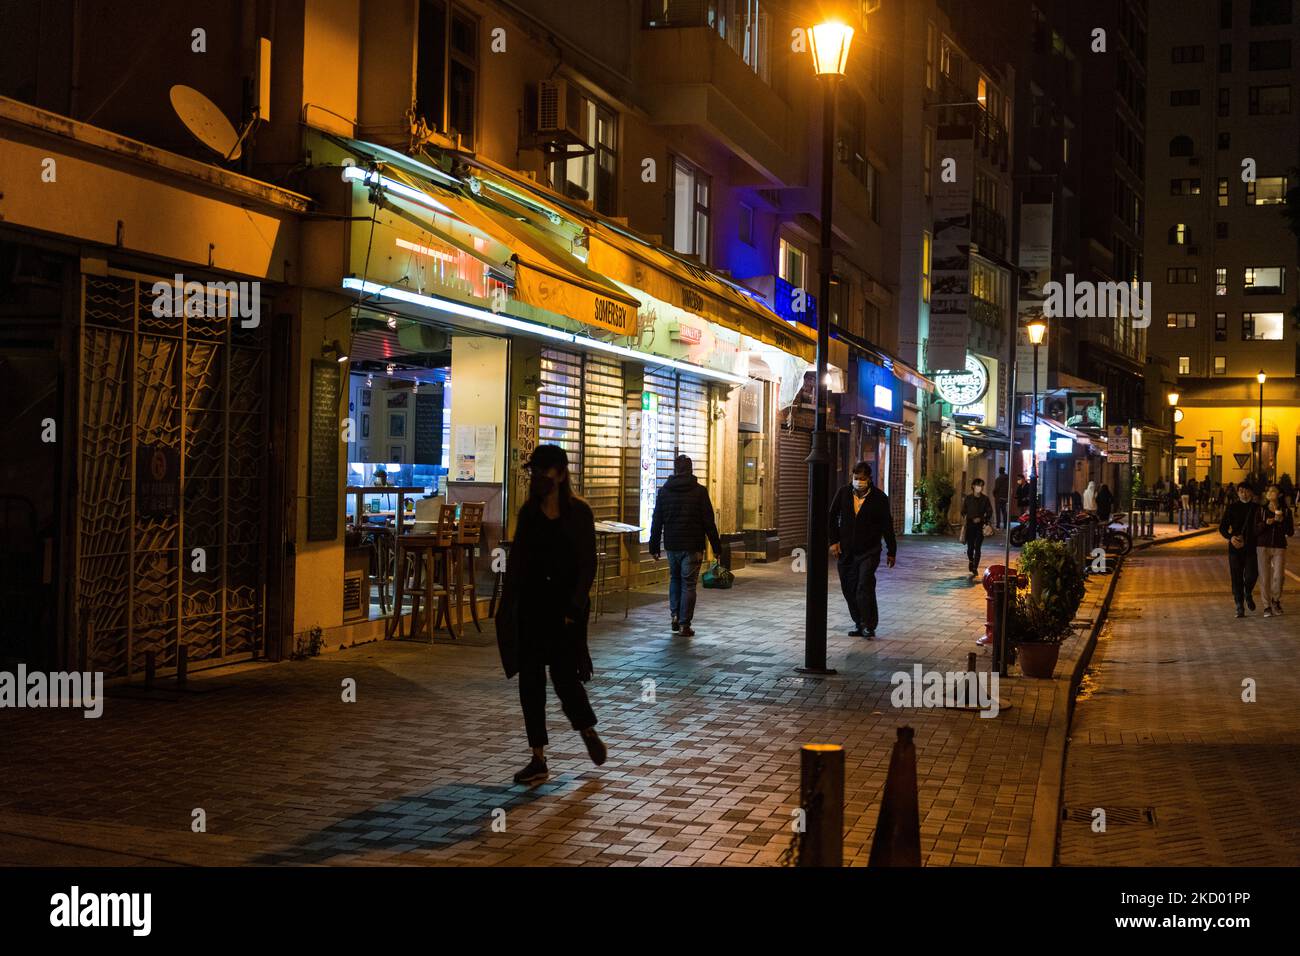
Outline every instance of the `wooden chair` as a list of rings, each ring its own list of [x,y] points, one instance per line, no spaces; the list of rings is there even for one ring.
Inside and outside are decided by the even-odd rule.
[[[443,508],[434,532],[430,534],[405,534],[397,537],[394,609],[386,631],[386,638],[395,633],[402,638],[402,606],[406,597],[412,598],[410,637],[416,636],[422,631],[432,641],[434,632],[445,615],[448,631],[454,639],[459,637],[452,622],[449,581],[455,563],[453,557],[456,546],[456,521],[454,509]]]
[[[449,582],[459,621],[463,626],[462,602],[468,595],[472,619],[477,630],[481,633],[477,604],[475,552],[482,540],[482,520],[486,505],[482,502],[461,503],[455,553],[455,572]]]

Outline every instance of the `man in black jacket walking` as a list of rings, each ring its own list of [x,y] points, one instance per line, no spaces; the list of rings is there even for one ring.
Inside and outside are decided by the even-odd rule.
[[[882,538],[886,544],[888,568],[894,567],[897,547],[888,496],[871,483],[871,466],[865,461],[854,466],[852,485],[839,489],[831,505],[829,537],[832,555],[838,559],[838,569],[843,594],[854,624],[848,635],[874,639],[878,621],[878,607],[875,593],[876,573],[880,563]]]
[[[715,556],[721,556],[722,548],[712,505],[707,492],[693,474],[693,462],[689,456],[680,455],[675,459],[674,472],[657,494],[652,520],[649,548],[651,555],[658,561],[662,545],[668,555],[670,575],[669,598],[672,631],[688,638],[694,635],[691,623],[696,602],[698,578],[704,555],[705,538],[712,545]]]
[[[984,481],[976,477],[972,483],[972,493],[964,497],[961,509],[961,516],[963,520],[963,536],[966,545],[970,575],[973,579],[978,572],[985,529],[993,515],[989,500],[984,494]]]
[[[1257,533],[1257,522],[1259,507],[1255,500],[1253,490],[1248,483],[1244,481],[1236,487],[1237,500],[1230,503],[1225,509],[1218,531],[1229,543],[1228,555],[1233,597],[1236,605],[1236,618],[1245,617],[1243,602],[1252,612],[1257,608],[1251,594],[1258,578]]]

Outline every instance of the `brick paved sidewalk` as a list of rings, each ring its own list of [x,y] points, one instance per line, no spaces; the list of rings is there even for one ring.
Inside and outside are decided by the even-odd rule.
[[[1066,805],[1081,810],[1081,821],[1063,821],[1058,861],[1063,865],[1295,865],[1300,863],[1300,604],[1283,599],[1287,614],[1267,620],[1258,612],[1236,621],[1222,540],[1216,534],[1162,545],[1129,558],[1074,716],[1065,779]],[[1094,833],[1088,822],[1093,807],[1109,808],[1107,832]],[[1243,680],[1257,683],[1257,703],[1242,702]],[[1154,826],[1140,814],[1150,807],[1154,812]],[[1294,579],[1284,589],[1295,594]]]
[[[1013,705],[994,720],[957,710],[894,710],[889,675],[913,668],[962,670],[983,623],[984,589],[967,581],[963,548],[952,539],[903,540],[897,568],[881,571],[882,639],[872,643],[843,636],[849,620],[837,592],[830,600],[832,678],[801,678],[804,578],[784,565],[746,567],[731,592],[702,591],[694,639],[672,636],[662,602],[600,620],[591,637],[597,673],[590,690],[611,755],[605,767],[594,769],[551,698],[551,780],[530,791],[510,783],[527,756],[514,682],[504,681],[489,634],[462,644],[373,643],[307,660],[214,673],[183,695],[121,690],[111,695],[100,721],[67,711],[0,711],[0,863],[194,863],[616,865],[774,865],[789,843],[791,815],[798,802],[798,748],[804,742],[836,742],[847,747],[846,862],[863,865],[868,853],[896,726],[916,728],[924,859],[927,864],[1024,864],[1050,720],[1058,714],[1062,680],[1008,679],[1000,692]],[[357,703],[342,703],[339,688],[346,677],[357,680]],[[1083,637],[1069,641],[1059,673],[1066,675]],[[191,833],[193,809],[206,812],[207,833]],[[493,832],[494,810],[504,810],[505,832]],[[653,680],[654,701],[641,699]]]

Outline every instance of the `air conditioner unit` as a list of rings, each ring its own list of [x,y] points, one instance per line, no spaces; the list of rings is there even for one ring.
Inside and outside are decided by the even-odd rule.
[[[585,142],[581,94],[569,83],[562,79],[540,81],[538,90],[537,134],[554,137],[569,137],[578,142]]]

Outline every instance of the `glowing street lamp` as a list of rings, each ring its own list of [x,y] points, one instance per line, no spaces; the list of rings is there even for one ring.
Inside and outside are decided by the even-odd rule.
[[[1257,471],[1262,477],[1264,469],[1262,454],[1263,421],[1264,387],[1267,376],[1262,368],[1256,376],[1259,387],[1259,411],[1258,426],[1256,430],[1256,443]]]
[[[1025,327],[1030,342],[1033,347],[1033,380],[1032,391],[1033,425],[1031,452],[1030,507],[1027,535],[1027,540],[1033,540],[1036,535],[1038,500],[1037,452],[1038,448],[1038,382],[1039,348],[1044,342],[1048,327],[1046,319],[1039,316],[1030,320]]]
[[[830,311],[829,303],[832,280],[832,230],[835,118],[835,100],[837,88],[844,75],[854,30],[843,22],[830,20],[811,27],[810,31],[814,70],[823,83],[823,110],[819,269],[819,309],[816,346],[816,411],[812,447],[807,460],[809,468],[809,564],[806,582],[805,659],[801,672],[816,674],[835,673],[827,665],[828,512],[830,453],[826,418]]]
[[[1170,478],[1170,521],[1173,522],[1173,492],[1175,481],[1176,432],[1178,405],[1180,394],[1177,390],[1172,390],[1167,393],[1167,401],[1171,411]]]

